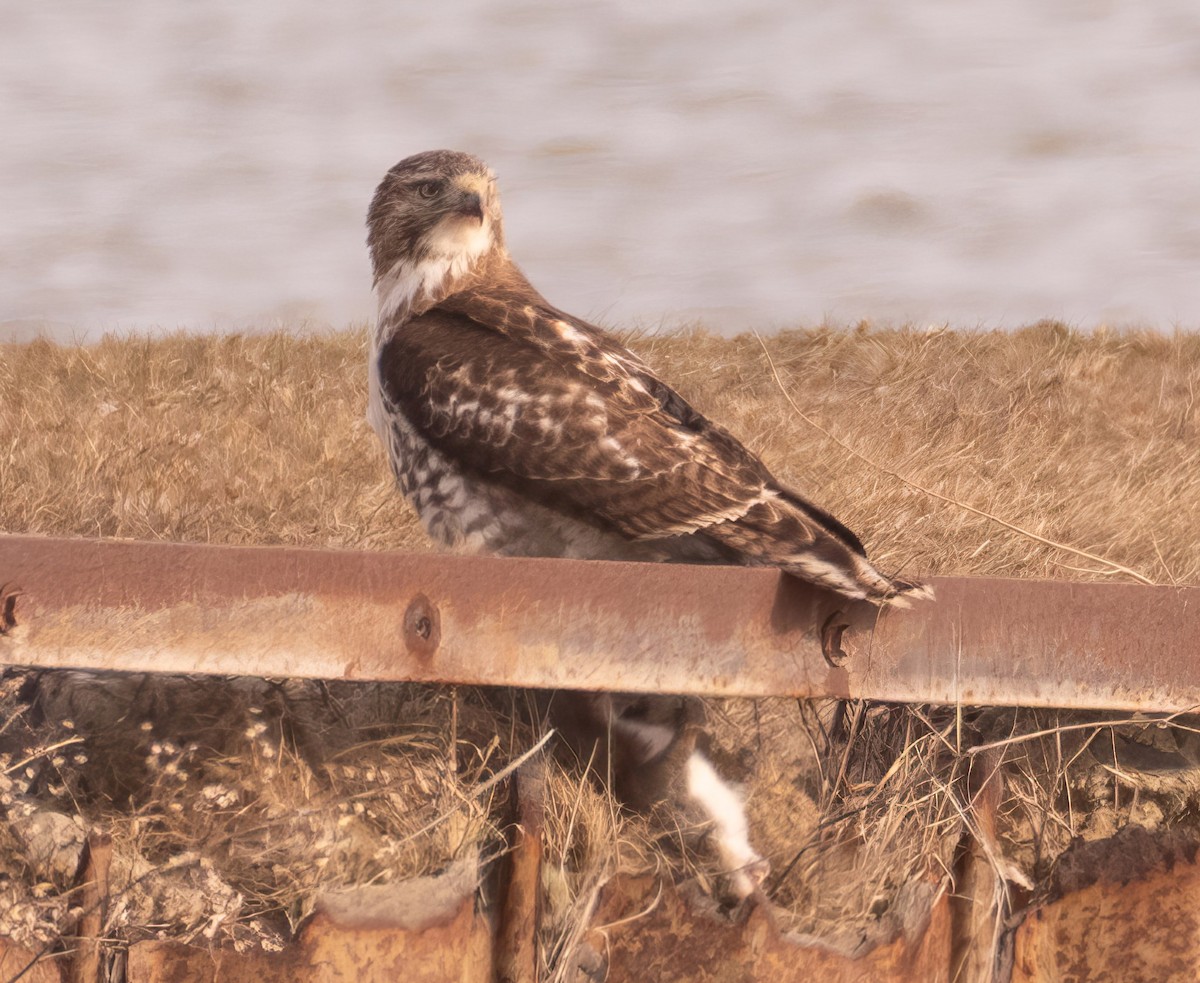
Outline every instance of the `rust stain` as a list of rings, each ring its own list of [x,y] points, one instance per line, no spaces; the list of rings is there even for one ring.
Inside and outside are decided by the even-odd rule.
[[[476,911],[473,880],[468,889],[451,898],[421,898],[417,882],[406,882],[388,887],[413,895],[398,907],[375,889],[360,891],[362,897],[328,910],[320,910],[302,927],[298,939],[279,954],[256,950],[240,954],[230,948],[213,948],[174,942],[139,942],[129,947],[126,977],[130,983],[290,983],[297,980],[325,983],[492,983],[494,972],[491,931],[486,916]],[[412,907],[432,909],[430,916],[412,920]],[[436,878],[419,878],[420,883],[437,892]]]
[[[953,702],[1170,711],[1200,706],[1200,589],[967,578],[935,578],[939,601],[879,612],[767,569],[265,548],[243,548],[0,535],[0,583],[21,584],[22,594],[9,590],[0,606],[0,663],[123,670],[407,680],[733,696],[855,697],[888,701]]]
[[[827,673],[824,686],[829,696],[839,699],[845,700],[854,698],[851,688],[849,673],[843,668],[836,667],[830,669]]]
[[[24,983],[63,983],[63,977],[57,961],[49,957],[47,953],[38,953],[18,945],[0,936],[0,981],[8,982],[19,979]]]
[[[1200,978],[1200,914],[1194,901],[1200,896],[1200,867],[1197,863],[1197,845],[1173,842],[1171,837],[1134,830],[1106,841],[1084,844],[1063,857],[1072,870],[1068,879],[1085,885],[1074,890],[1071,883],[1063,895],[1031,911],[1016,932],[1012,983],[1083,983],[1101,979],[1110,983],[1144,983],[1148,981],[1193,981]]]
[[[814,940],[811,944],[800,944],[784,937],[764,906],[754,906],[732,918],[722,918],[691,904],[679,888],[656,884],[653,878],[619,877],[604,887],[588,942],[593,952],[607,955],[607,983],[653,980],[663,983],[723,983],[732,979],[744,983],[863,983],[949,983],[950,921],[947,894],[941,891],[929,909],[911,912],[911,930],[859,957],[840,954]]]

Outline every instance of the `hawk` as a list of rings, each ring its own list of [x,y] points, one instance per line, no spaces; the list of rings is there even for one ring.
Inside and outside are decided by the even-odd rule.
[[[500,202],[493,173],[483,161],[469,154],[442,150],[409,156],[391,169],[376,190],[367,216],[378,311],[369,362],[369,418],[385,446],[395,476],[432,538],[448,546],[503,555],[726,563],[774,567],[852,599],[884,604],[932,596],[927,587],[889,577],[870,564],[860,540],[837,519],[784,485],[728,431],[705,418],[622,344],[596,326],[556,309],[535,290],[505,249]]]
[[[555,308],[536,291],[507,253],[495,177],[482,160],[444,149],[410,156],[388,171],[370,203],[367,234],[379,314],[371,336],[368,416],[385,447],[395,477],[431,536],[445,546],[504,555],[705,562],[771,566],[854,599],[882,604],[931,595],[925,587],[885,576],[868,561],[861,542],[845,525],[776,480],[763,463],[724,428],[707,420],[629,350],[599,328]],[[743,802],[696,747],[697,731],[688,706],[660,697],[559,693],[549,707],[556,725],[583,761],[591,761],[628,805],[643,810],[667,798],[712,826],[716,850],[738,898],[754,892],[769,868],[750,845]]]

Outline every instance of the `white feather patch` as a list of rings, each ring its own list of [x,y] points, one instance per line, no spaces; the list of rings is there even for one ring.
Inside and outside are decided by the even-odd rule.
[[[766,864],[749,843],[748,823],[742,801],[738,794],[718,776],[714,768],[700,752],[696,751],[689,757],[686,767],[687,795],[714,824],[714,837],[718,855],[731,879],[736,894],[741,898],[749,896],[762,881],[766,873]]]
[[[425,258],[418,262],[401,259],[377,279],[375,286],[377,309],[375,340],[378,346],[381,342],[380,333],[396,313],[423,299],[430,299],[450,281],[458,280],[468,274],[476,262],[493,247],[493,232],[490,220],[474,223],[458,217],[452,217],[441,221],[428,238]]]

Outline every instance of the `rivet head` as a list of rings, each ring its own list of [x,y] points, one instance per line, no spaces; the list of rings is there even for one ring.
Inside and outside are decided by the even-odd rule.
[[[12,588],[6,585],[0,585],[0,635],[4,635],[17,626],[15,614],[16,602],[21,593],[20,589]]]
[[[440,617],[437,607],[423,594],[418,594],[411,601],[404,615],[402,632],[407,650],[420,658],[427,659],[435,653],[440,643]]]
[[[842,647],[842,638],[845,630],[851,626],[841,621],[842,612],[836,610],[825,622],[821,630],[821,637],[822,653],[828,665],[834,668],[841,668],[849,657]]]

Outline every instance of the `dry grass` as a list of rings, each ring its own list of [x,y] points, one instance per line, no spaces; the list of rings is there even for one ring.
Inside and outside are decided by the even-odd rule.
[[[948,497],[972,504],[1046,537],[1099,554],[1163,582],[1196,583],[1200,576],[1195,515],[1200,513],[1200,334],[1080,334],[1050,323],[1011,333],[820,331],[785,333],[765,340],[782,378],[801,409],[866,457]],[[1076,579],[1102,576],[1073,557],[1027,540],[973,514],[928,498],[846,453],[792,414],[770,373],[758,342],[749,336],[726,341],[698,334],[688,339],[649,339],[641,348],[664,373],[762,455],[780,475],[848,521],[885,568],[944,573]]]
[[[394,493],[376,442],[365,421],[364,334],[296,337],[279,334],[248,337],[177,336],[155,340],[107,338],[94,347],[61,348],[44,342],[0,348],[0,527],[4,530],[201,542],[312,545],[422,550],[428,548],[407,507]]]
[[[43,674],[32,711],[10,681],[0,696],[0,858],[0,930],[29,943],[51,939],[67,922],[67,886],[14,832],[24,817],[53,810],[114,831],[122,896],[107,930],[127,940],[152,931],[276,946],[309,910],[318,890],[429,873],[458,855],[502,849],[500,791],[480,784],[538,739],[537,723],[519,695],[407,686],[278,685],[256,680],[138,680]],[[731,427],[784,478],[855,527],[886,570],[1090,579],[1114,574],[913,489],[884,470],[1165,583],[1200,582],[1200,407],[1200,334],[1080,334],[1050,323],[1011,333],[816,330],[781,333],[765,342],[787,388],[803,412],[880,467],[849,454],[790,409],[755,338],[720,339],[701,333],[633,339],[633,345],[702,410]],[[360,333],[107,339],[94,346],[0,345],[0,531],[213,542],[424,550],[431,548],[393,487],[375,437],[363,419],[365,335]],[[854,951],[887,935],[911,885],[948,870],[969,803],[963,788],[970,746],[1049,728],[1049,735],[1004,746],[1005,787],[996,846],[1015,876],[1041,883],[1073,837],[1107,835],[1120,826],[1192,823],[1200,805],[1194,767],[1161,778],[1137,765],[1149,753],[1196,759],[1186,720],[1114,729],[1083,716],[993,709],[958,717],[951,711],[852,707],[849,741],[827,739],[828,709],[777,700],[713,702],[709,719],[723,769],[746,782],[754,842],[773,864],[771,892],[793,929]],[[694,835],[622,813],[578,772],[552,765],[548,790],[545,967],[559,979],[600,884],[614,871],[660,869],[716,887]]]
[[[107,339],[92,347],[59,347],[45,342],[0,346],[0,530],[213,542],[429,549],[408,508],[395,496],[376,441],[365,422],[364,333]],[[792,331],[766,340],[788,390],[807,414],[870,458],[952,498],[971,503],[1039,534],[1110,558],[1161,582],[1198,582],[1200,573],[1194,517],[1200,510],[1200,334],[1077,333],[1057,324],[1008,333]],[[886,568],[932,572],[1070,578],[1104,576],[1076,558],[1013,534],[984,519],[922,495],[845,452],[790,411],[753,336],[725,339],[699,333],[633,339],[638,350],[700,408],[735,431],[785,479],[845,519]]]

